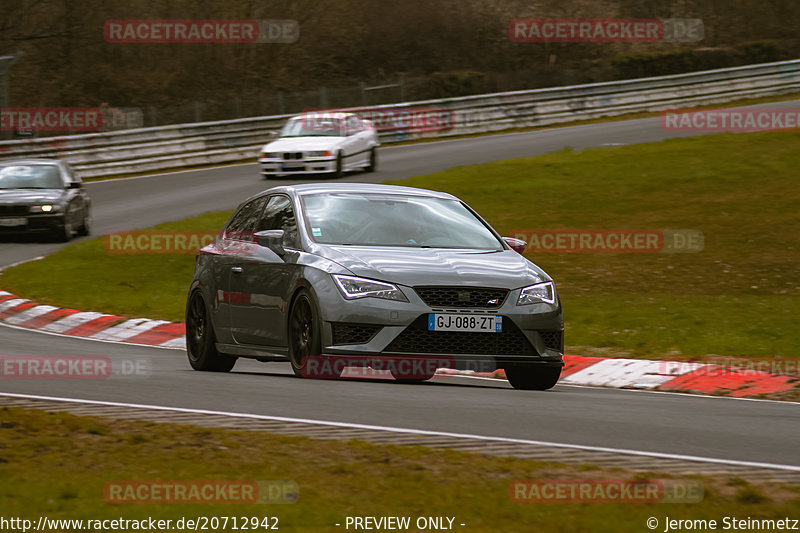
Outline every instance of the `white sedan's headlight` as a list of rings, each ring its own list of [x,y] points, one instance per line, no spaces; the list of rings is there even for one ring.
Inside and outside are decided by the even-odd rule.
[[[371,297],[405,302],[409,301],[398,287],[392,284],[369,279],[352,276],[334,274],[333,277],[339,289],[345,298],[350,299],[354,299]]]
[[[327,151],[310,151],[307,153],[308,157],[323,157],[332,156],[331,152]]]
[[[280,153],[268,152],[262,152],[261,156],[264,158],[269,158],[271,159],[276,158],[280,158]]]
[[[551,281],[536,284],[523,288],[517,301],[517,305],[527,305],[541,302],[545,302],[550,304],[554,304],[556,300],[556,295],[554,283]]]

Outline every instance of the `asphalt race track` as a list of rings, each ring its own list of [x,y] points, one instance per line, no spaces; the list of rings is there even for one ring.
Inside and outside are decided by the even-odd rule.
[[[240,360],[231,374],[192,372],[183,352],[54,336],[0,325],[0,355],[108,355],[116,366],[140,359],[149,370],[149,375],[115,376],[102,380],[0,380],[0,392],[18,393],[281,416],[513,438],[786,465],[800,468],[800,404],[557,385],[551,392],[515,391],[505,382],[474,378],[438,376],[430,382],[413,385],[382,381],[323,381],[294,379],[288,365]],[[244,198],[274,184],[294,183],[288,180],[263,181],[255,164],[249,164],[87,184],[94,206],[94,234],[141,228],[206,212],[232,209]],[[351,175],[343,180],[379,182],[439,171],[456,166],[541,154],[568,147],[581,148],[656,141],[672,135],[660,130],[658,117],[385,148],[379,151],[379,173]],[[18,239],[0,241],[0,266],[51,253],[63,245]],[[757,107],[796,107],[797,100]]]

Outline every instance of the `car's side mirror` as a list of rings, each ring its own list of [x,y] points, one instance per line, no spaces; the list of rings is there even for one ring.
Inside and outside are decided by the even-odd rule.
[[[67,187],[67,189],[78,189],[82,188],[82,182],[74,181],[70,182],[68,182]]]
[[[277,138],[279,133],[278,131],[270,131],[269,133],[269,137],[272,138]]]
[[[280,256],[285,255],[285,250],[283,246],[284,230],[263,230],[265,231],[256,232],[255,235],[258,244],[271,250]]]
[[[515,251],[520,254],[524,252],[527,246],[527,242],[520,239],[509,237],[503,237],[503,240]]]

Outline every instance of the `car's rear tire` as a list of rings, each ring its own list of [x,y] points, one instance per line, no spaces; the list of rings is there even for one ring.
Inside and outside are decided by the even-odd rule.
[[[507,379],[514,389],[528,390],[546,390],[555,386],[559,379],[561,372],[561,367],[550,367],[538,368],[535,366],[520,366],[505,368]]]
[[[376,172],[378,163],[377,158],[377,151],[375,147],[370,150],[370,158],[368,166],[364,167],[366,172]]]
[[[293,372],[296,376],[305,378],[332,379],[339,377],[343,368],[342,362],[332,358],[327,358],[321,355],[322,337],[322,323],[318,309],[313,297],[309,291],[302,288],[295,298],[290,311],[287,330],[287,335],[289,347],[289,357]]]
[[[204,299],[198,290],[191,295],[186,314],[186,339],[187,353],[191,367],[198,371],[228,372],[233,368],[236,362],[236,357],[224,355],[217,351],[215,344],[215,336],[211,322]]]

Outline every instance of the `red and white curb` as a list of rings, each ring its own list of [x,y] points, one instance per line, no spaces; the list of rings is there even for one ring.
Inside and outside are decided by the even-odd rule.
[[[185,324],[171,322],[141,318],[132,319],[120,316],[93,312],[83,312],[73,309],[66,309],[37,303],[14,295],[6,291],[0,291],[0,321],[10,325],[27,328],[44,332],[107,341],[112,341],[167,348],[180,349],[185,348]]]
[[[665,391],[696,392],[734,397],[750,397],[787,391],[800,386],[800,378],[796,375],[779,375],[748,369],[746,363],[731,368],[727,365],[676,361],[590,357],[574,355],[564,355],[565,366],[558,384],[565,384]],[[504,370],[487,373],[441,369],[442,373],[505,379]]]
[[[667,391],[686,391],[726,395],[734,397],[749,397],[786,391],[800,385],[798,375],[779,375],[753,370],[732,368],[719,364],[696,363],[673,361],[592,357],[565,355],[565,364],[559,383],[564,384]],[[95,312],[85,312],[40,304],[0,290],[0,321],[10,325],[51,333],[100,340],[177,349],[185,349],[185,324],[142,318],[131,318]],[[503,370],[487,373],[440,369],[441,374],[505,378]]]

